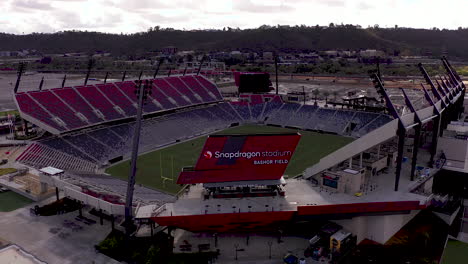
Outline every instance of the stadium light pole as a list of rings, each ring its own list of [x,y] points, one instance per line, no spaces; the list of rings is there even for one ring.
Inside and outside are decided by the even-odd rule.
[[[207,58],[206,55],[203,55],[198,68],[196,76],[197,75],[199,75],[201,71],[202,67],[202,66],[204,62]]]
[[[306,99],[305,88],[306,87],[302,86],[303,94],[303,100],[304,106],[306,103]]]
[[[279,92],[278,77],[278,56],[276,53],[274,58],[275,68],[275,73],[276,89],[276,94],[277,96]]]
[[[156,79],[158,73],[161,65],[164,61],[164,58],[161,58],[159,61],[156,69],[153,76],[153,79]]]
[[[44,77],[42,77],[42,78],[39,85],[39,91],[41,91],[43,86],[44,81]]]
[[[138,105],[137,116],[133,138],[133,144],[131,160],[131,164],[129,172],[127,189],[125,209],[125,231],[128,238],[133,230],[132,212],[133,196],[135,181],[137,167],[136,166],[138,154],[139,143],[141,126],[142,112],[143,105],[145,100],[150,93],[151,95],[151,85],[148,79],[144,81],[140,80],[136,81],[136,91],[135,92],[138,97]]]
[[[91,72],[91,70],[94,65],[94,60],[92,59],[90,59],[88,63],[88,66],[86,75],[84,83],[84,86],[86,86]]]
[[[106,72],[106,74],[104,80],[104,84],[108,83],[107,82],[108,76],[109,76],[109,72]]]
[[[122,82],[125,81],[127,71],[124,71],[122,77],[121,81],[122,79]]]
[[[20,61],[18,71],[17,76],[18,74],[16,82],[14,89],[14,93],[16,94],[19,88],[20,83],[22,75],[23,74],[25,70],[25,65],[26,67],[25,63],[21,62]]]
[[[61,87],[64,88],[67,77],[67,76],[65,73],[63,80],[62,79],[62,83]]]

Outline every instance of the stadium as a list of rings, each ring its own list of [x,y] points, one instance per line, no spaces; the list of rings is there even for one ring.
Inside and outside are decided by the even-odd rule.
[[[445,70],[435,77],[429,76],[419,64],[425,83],[410,89],[386,88],[382,76],[374,73],[371,77],[376,99],[363,103],[362,96],[348,97],[348,104],[328,102],[323,105],[312,101],[292,102],[291,95],[274,93],[241,93],[238,97],[223,96],[218,86],[203,74],[180,74],[143,80],[133,80],[31,91],[14,91],[13,96],[21,117],[25,120],[24,133],[34,129],[39,136],[32,140],[10,143],[14,148],[10,157],[30,171],[39,171],[42,191],[54,187],[65,196],[78,201],[118,220],[123,218],[132,150],[132,140],[138,124],[135,120],[139,106],[137,88],[144,82],[147,95],[143,107],[133,205],[134,218],[140,223],[150,223],[151,230],[180,229],[192,232],[213,234],[265,230],[276,232],[296,223],[320,220],[332,221],[350,231],[337,254],[345,252],[347,240],[358,242],[368,239],[384,244],[421,210],[433,206],[435,197],[432,190],[433,177],[450,159],[449,151],[438,145],[439,133],[463,114],[465,85],[446,59],[441,59]],[[230,175],[230,171],[219,171],[208,181],[205,175],[212,175],[198,168],[211,139],[226,138],[226,143],[239,137],[255,147],[258,142],[267,141],[257,152],[218,153],[210,151],[208,157],[219,160],[236,158],[239,162],[267,157],[275,161],[286,152],[293,153],[278,170],[266,168],[247,178],[242,173]],[[301,138],[281,152],[282,135]],[[173,242],[182,252],[185,246],[180,241]],[[236,147],[224,145],[220,150]],[[264,163],[260,166],[279,165]]]

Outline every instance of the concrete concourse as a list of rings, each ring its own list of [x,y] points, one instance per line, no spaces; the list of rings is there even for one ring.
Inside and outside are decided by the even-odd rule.
[[[103,227],[99,223],[99,219],[94,216],[86,215],[84,209],[83,212],[87,217],[94,219],[97,223],[89,226],[74,220],[78,213],[77,211],[61,215],[49,216],[35,216],[30,214],[29,209],[33,207],[37,204],[40,206],[52,202],[55,197],[46,200],[40,203],[35,203],[11,212],[0,212],[0,237],[8,241],[21,247],[25,250],[39,259],[48,263],[62,263],[60,264],[77,263],[110,264],[118,262],[106,256],[95,251],[94,246],[104,239],[111,230],[111,226],[109,222],[105,220]],[[77,225],[82,226],[81,230],[74,231],[70,228],[64,225],[64,220],[72,221]]]

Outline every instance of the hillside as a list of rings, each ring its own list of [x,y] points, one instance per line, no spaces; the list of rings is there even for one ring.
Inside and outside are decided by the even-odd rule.
[[[218,51],[222,50],[263,51],[292,51],[299,52],[316,50],[339,49],[349,50],[366,49],[381,49],[391,55],[395,52],[406,55],[428,55],[439,56],[446,52],[451,58],[468,59],[468,50],[464,48],[468,45],[468,29],[450,30],[434,30],[399,28],[373,28],[363,29],[352,26],[344,26],[323,28],[302,26],[300,27],[263,27],[256,29],[236,30],[196,31],[186,31],[167,29],[156,30],[128,35],[99,33],[95,32],[78,32],[70,31],[51,34],[42,34],[16,35],[0,33],[0,50],[35,49],[44,53],[81,52],[93,52],[97,50],[109,51],[114,55],[133,55],[156,50],[169,46],[175,46],[180,50],[205,50]]]

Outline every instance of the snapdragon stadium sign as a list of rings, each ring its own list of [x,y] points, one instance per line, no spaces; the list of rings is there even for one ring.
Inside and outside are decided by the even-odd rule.
[[[300,139],[300,133],[292,133],[290,134],[270,134],[248,135],[217,135],[209,136],[195,166],[192,170],[181,172],[178,179],[179,184],[207,183],[236,181],[259,180],[275,180],[281,178],[294,153],[296,147]]]

